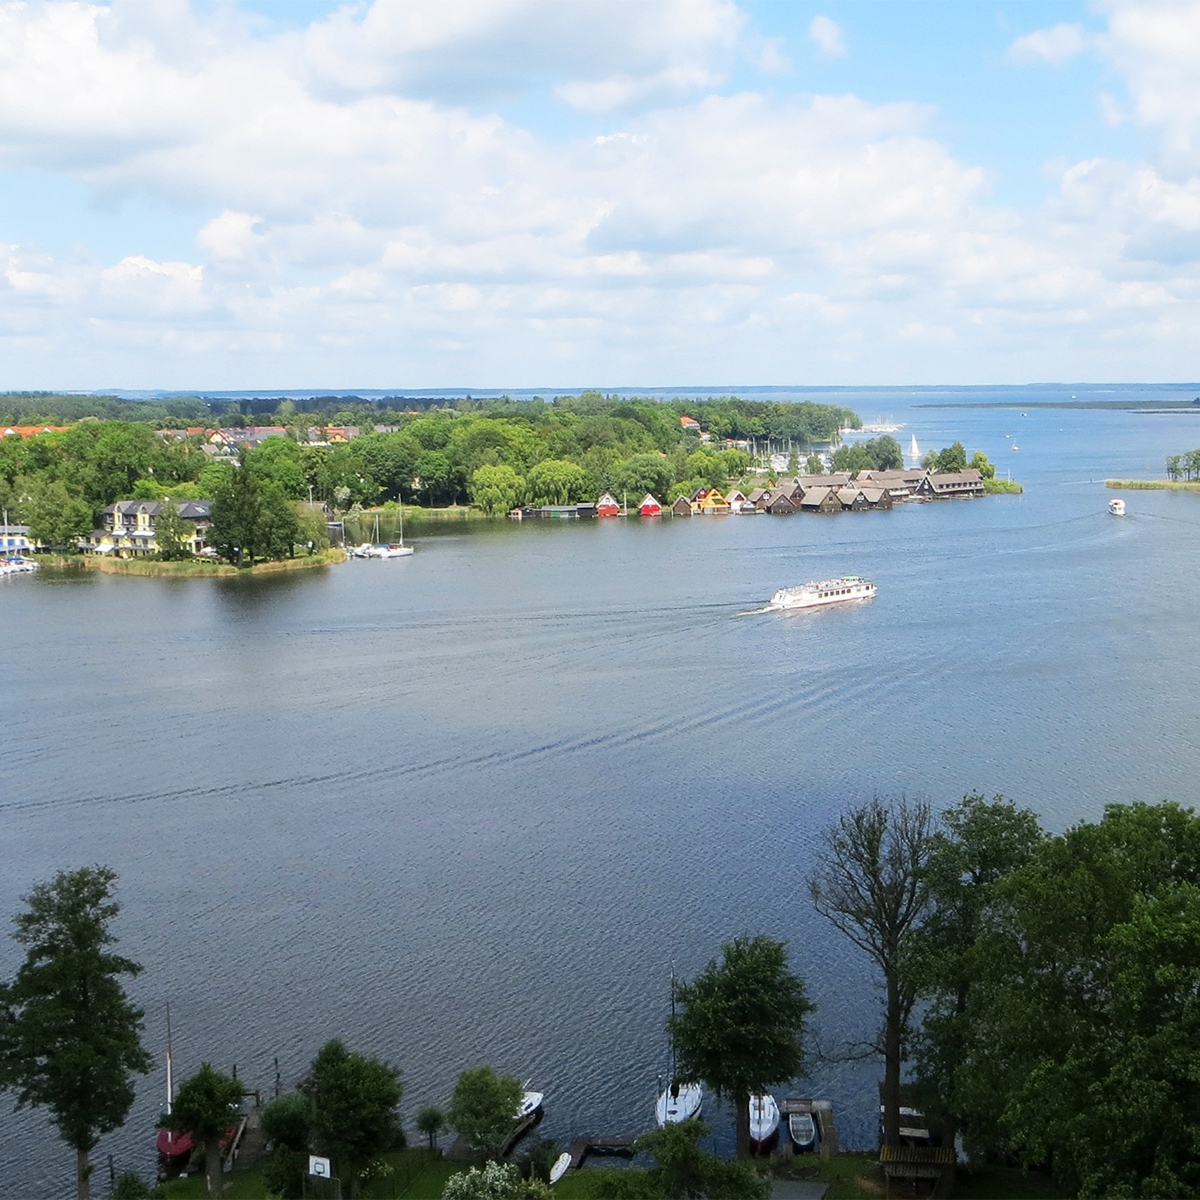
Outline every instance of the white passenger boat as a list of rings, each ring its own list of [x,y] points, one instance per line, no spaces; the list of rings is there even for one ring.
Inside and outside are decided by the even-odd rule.
[[[780,1110],[773,1096],[766,1093],[750,1096],[750,1138],[752,1146],[761,1147],[775,1137],[780,1121]]]
[[[1113,498],[1108,501],[1108,510],[1110,514],[1117,516],[1126,516],[1126,505],[1124,499],[1120,498]]]
[[[788,1122],[789,1133],[796,1148],[802,1151],[816,1150],[817,1136],[817,1128],[812,1114],[807,1112],[789,1114]]]
[[[811,581],[802,585],[781,589],[772,596],[768,607],[781,610],[810,608],[854,600],[870,599],[875,596],[877,589],[872,581],[856,576],[846,576],[823,581]]]

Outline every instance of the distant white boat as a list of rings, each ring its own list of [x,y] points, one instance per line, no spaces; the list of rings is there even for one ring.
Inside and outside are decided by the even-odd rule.
[[[750,1096],[750,1140],[753,1145],[762,1146],[774,1136],[780,1123],[780,1110],[773,1096],[766,1093]]]
[[[1108,510],[1110,514],[1117,516],[1126,516],[1126,505],[1124,499],[1120,498],[1113,498],[1108,501]]]
[[[920,452],[917,440],[915,434],[913,434],[910,441],[909,455],[915,461],[919,461],[920,457]]]
[[[549,1183],[552,1185],[558,1182],[565,1174],[569,1168],[571,1163],[571,1155],[567,1152],[563,1152],[555,1161],[550,1170],[549,1175]]]
[[[1015,442],[1011,447],[1012,452],[1020,452],[1020,447]]]

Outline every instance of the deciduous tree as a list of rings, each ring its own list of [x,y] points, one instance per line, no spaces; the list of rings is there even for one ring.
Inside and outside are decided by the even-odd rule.
[[[219,1072],[208,1063],[204,1063],[197,1072],[181,1084],[169,1117],[164,1115],[160,1124],[191,1134],[194,1141],[203,1145],[208,1196],[219,1200],[223,1190],[221,1155],[221,1142],[227,1131],[236,1124],[236,1112],[242,1098],[242,1086],[237,1080]]]
[[[147,1073],[152,1061],[141,1046],[142,1012],[126,998],[120,977],[140,974],[140,964],[110,952],[115,940],[110,928],[120,909],[113,897],[116,874],[107,866],[59,873],[50,883],[37,886],[26,899],[27,909],[16,917],[15,940],[26,948],[26,957],[12,982],[0,986],[0,1086],[16,1093],[18,1109],[28,1106],[46,1107],[65,1142],[76,1151],[78,1200],[89,1200],[90,1154],[100,1136],[121,1127],[134,1100],[133,1075]]]
[[[675,1001],[683,1009],[671,1016],[668,1025],[678,1059],[680,1078],[703,1080],[714,1093],[735,1102],[738,1158],[749,1157],[749,1097],[804,1074],[803,1040],[806,1018],[815,1009],[806,996],[803,981],[789,970],[785,943],[761,936],[740,936],[723,946],[721,961],[713,960],[693,982],[675,981]]]
[[[928,904],[928,886],[924,876],[931,849],[932,818],[928,805],[903,799],[885,804],[877,797],[844,813],[826,833],[809,886],[816,909],[871,958],[882,977],[885,995],[884,1025],[875,1048],[884,1057],[884,1134],[887,1145],[899,1145],[899,1097],[904,1044],[915,993],[912,982],[903,975],[902,965]]]
[[[515,1077],[498,1075],[489,1065],[462,1072],[456,1084],[447,1115],[449,1123],[472,1150],[483,1152],[498,1149],[512,1131],[523,1094],[521,1084]]]

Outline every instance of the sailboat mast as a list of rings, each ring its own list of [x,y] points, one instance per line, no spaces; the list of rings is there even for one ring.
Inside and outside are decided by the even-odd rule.
[[[173,1074],[172,1051],[172,1039],[169,1001],[166,1006],[167,1034],[168,1038],[167,1045],[167,1095],[166,1112],[169,1116],[172,1112],[173,1096]]]

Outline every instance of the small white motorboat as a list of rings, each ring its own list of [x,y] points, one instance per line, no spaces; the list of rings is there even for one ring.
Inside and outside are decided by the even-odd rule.
[[[811,1151],[816,1149],[818,1136],[816,1124],[811,1113],[790,1113],[788,1120],[789,1133],[796,1148],[801,1151]]]
[[[750,1096],[750,1138],[752,1146],[761,1147],[776,1135],[780,1120],[780,1111],[777,1103],[772,1095],[764,1093]]]
[[[1126,516],[1126,505],[1124,499],[1120,498],[1113,498],[1108,501],[1108,512],[1113,515],[1118,516]]]
[[[516,1114],[516,1120],[523,1120],[533,1115],[543,1106],[544,1092],[525,1090]]]
[[[550,1170],[549,1175],[549,1183],[552,1185],[558,1182],[565,1174],[569,1168],[571,1163],[571,1155],[567,1152],[563,1152],[555,1161]]]
[[[698,1083],[674,1083],[659,1095],[656,1105],[656,1120],[659,1127],[684,1121],[698,1116],[703,1099],[702,1086]]]

